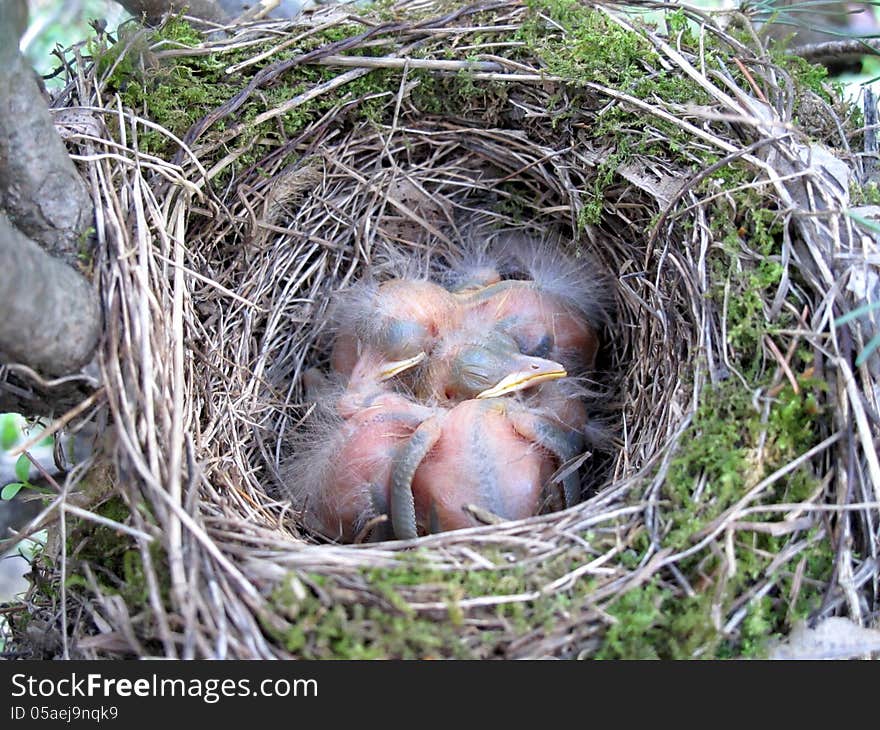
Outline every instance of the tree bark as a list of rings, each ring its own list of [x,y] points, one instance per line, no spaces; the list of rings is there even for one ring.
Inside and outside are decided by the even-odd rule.
[[[4,45],[0,45],[0,54],[11,54],[17,52],[18,46],[17,42],[8,48],[5,46],[7,39],[19,39],[24,34],[28,24],[28,8],[26,0],[6,0],[0,7],[0,34],[4,33],[3,28],[8,28],[8,36],[2,36]]]
[[[118,0],[116,1],[137,18],[145,18],[148,24],[157,24],[165,13],[184,11],[188,15],[215,22],[222,23],[240,15],[246,10],[254,8],[260,4],[260,0]],[[300,12],[305,0],[279,0],[279,4],[267,16],[275,18],[292,18]]]
[[[189,15],[210,21],[222,22],[228,19],[227,15],[215,0],[117,0],[127,11],[137,18],[144,18],[148,24],[154,24],[160,21],[163,15],[170,12],[184,12]]]
[[[0,214],[0,289],[3,314],[0,318],[0,359],[4,362],[21,362],[43,373],[57,375],[76,371],[89,361],[100,335],[100,311],[95,293],[81,275],[59,260],[51,256],[10,224],[6,217]]]
[[[64,261],[75,263],[87,229],[94,217],[91,198],[56,132],[34,73],[18,52],[18,40],[27,24],[26,0],[4,0],[0,5],[0,264],[0,362],[20,362],[46,375],[60,375],[78,370],[91,358],[100,334],[100,311],[94,291],[81,275]],[[22,388],[11,388],[7,377],[1,389],[11,394],[28,395]]]
[[[22,15],[22,3],[18,0],[5,0],[0,5],[0,208],[4,209],[12,223],[49,252],[73,264],[86,245],[85,236],[93,221],[93,203],[86,187],[69,157],[66,149],[56,131],[33,70],[18,51],[18,40],[21,29],[26,23],[26,13]]]

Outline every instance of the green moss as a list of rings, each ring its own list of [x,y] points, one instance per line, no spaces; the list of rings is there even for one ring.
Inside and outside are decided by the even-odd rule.
[[[149,589],[140,550],[133,548],[130,537],[111,527],[89,520],[68,518],[68,536],[67,545],[69,573],[66,584],[70,588],[80,587],[91,590],[79,568],[80,564],[89,564],[102,591],[109,594],[120,595],[132,606],[148,606]],[[164,551],[158,540],[150,544],[151,561],[159,579],[159,585],[163,598],[167,600],[170,589],[170,578]],[[127,504],[118,496],[113,496],[93,509],[96,514],[119,523],[125,523],[130,514]]]
[[[516,38],[522,41],[544,61],[549,74],[561,76],[574,81],[587,80],[618,87],[627,85],[630,81],[643,74],[646,67],[655,66],[656,54],[649,42],[636,34],[627,32],[603,14],[573,0],[528,0],[527,5],[532,13],[516,32]],[[565,43],[559,43],[558,29],[565,34]]]
[[[595,659],[677,659],[714,658],[723,640],[711,622],[711,597],[707,594],[699,594],[694,597],[679,597],[672,590],[662,587],[656,575],[649,583],[623,594],[606,607],[606,612],[617,621],[608,628]]]
[[[750,380],[759,378],[764,362],[760,356],[765,337],[795,325],[794,317],[785,309],[772,323],[765,308],[769,292],[774,292],[783,282],[782,250],[784,215],[774,207],[769,207],[767,199],[761,195],[761,187],[752,185],[753,171],[739,163],[734,163],[719,170],[700,184],[698,193],[712,200],[707,215],[714,239],[722,245],[710,248],[706,263],[712,288],[708,294],[725,317],[727,342],[740,371]],[[718,196],[719,190],[730,190],[726,195]]]
[[[850,194],[853,205],[880,205],[880,185],[872,181],[863,186],[858,185],[854,183],[851,184]]]
[[[171,47],[196,47],[201,41],[200,35],[182,20],[174,19],[150,34],[141,43],[127,44],[124,39],[109,48],[94,47],[93,54],[109,90],[119,92],[126,106],[181,138],[198,122],[237,97],[257,73],[271,65],[287,61],[322,45],[338,41],[363,32],[362,24],[349,23],[327,29],[304,40],[299,46],[278,51],[269,58],[248,66],[238,73],[226,73],[229,67],[273,48],[273,41],[247,48],[203,55],[178,56],[161,62],[156,61],[155,50]],[[222,185],[298,135],[322,114],[346,100],[378,95],[382,96],[365,102],[366,117],[377,121],[383,119],[390,98],[385,93],[399,84],[400,72],[377,69],[330,93],[322,94],[278,117],[259,124],[252,124],[257,116],[281,105],[335,76],[333,69],[304,65],[290,69],[270,84],[255,91],[233,112],[214,122],[199,138],[202,144],[218,144],[217,159],[235,150],[239,151],[231,165],[220,173],[213,184]],[[141,152],[167,158],[179,151],[175,143],[157,130],[140,128],[138,145]],[[234,127],[237,133],[228,146],[220,143],[225,133]],[[294,157],[288,156],[285,162],[294,162]]]
[[[832,103],[844,96],[842,84],[828,80],[828,69],[820,64],[813,64],[801,57],[788,52],[776,44],[771,50],[771,56],[775,65],[785,70],[800,87],[808,89],[816,94],[827,103]]]
[[[663,491],[674,505],[672,527],[667,537],[667,544],[677,549],[686,548],[692,535],[735,503],[754,485],[817,443],[819,439],[816,427],[819,408],[814,391],[821,385],[804,377],[799,394],[788,385],[771,401],[766,423],[752,402],[750,392],[733,380],[705,389],[691,426],[680,441],[680,448],[672,462]],[[803,470],[796,470],[776,483],[773,490],[765,493],[770,501],[801,500],[814,490],[817,482],[814,476]],[[693,490],[700,477],[705,481],[704,493],[697,504],[693,498]]]
[[[523,42],[529,56],[537,56],[548,74],[565,79],[567,97],[559,96],[559,108],[548,108],[554,127],[563,127],[574,108],[596,107],[596,93],[589,86],[595,84],[612,88],[639,100],[672,104],[708,104],[710,100],[703,89],[684,73],[664,69],[652,44],[645,38],[613,22],[608,16],[574,0],[529,0],[530,15],[516,32],[517,39]],[[604,108],[590,129],[569,130],[579,138],[589,137],[591,147],[609,150],[599,162],[591,189],[583,196],[578,214],[578,227],[598,224],[603,218],[605,192],[616,178],[620,167],[638,158],[683,159],[706,159],[707,153],[680,127],[624,102]],[[697,48],[698,39],[689,30],[680,32],[679,43]],[[680,13],[673,13],[672,26],[685,17]],[[712,59],[712,49],[704,49],[705,58]],[[637,27],[641,20],[629,18]]]
[[[572,618],[582,610],[583,599],[595,588],[591,580],[578,580],[569,591],[539,596],[532,600],[489,605],[482,609],[464,608],[461,601],[485,596],[516,596],[537,592],[546,582],[577,568],[575,554],[560,556],[537,568],[517,566],[487,570],[436,570],[427,565],[417,552],[402,556],[399,567],[362,570],[363,589],[357,593],[356,604],[337,581],[326,576],[306,576],[310,584],[321,578],[321,594],[330,598],[326,604],[315,594],[302,595],[290,589],[290,581],[281,581],[270,598],[277,611],[291,619],[288,628],[267,627],[292,653],[304,658],[423,658],[433,657],[479,658],[503,655],[511,631],[523,635],[542,627],[550,632],[562,618]],[[413,595],[429,594],[438,607],[430,614],[415,613],[409,605]],[[475,615],[484,619],[489,626],[478,631],[469,630],[464,619]]]
[[[420,659],[436,657],[470,658],[471,654],[458,638],[456,619],[436,621],[418,617],[405,607],[405,602],[388,582],[379,587],[378,595],[384,600],[371,605],[336,601],[327,606],[316,595],[298,597],[283,589],[272,594],[272,602],[286,614],[296,614],[289,627],[282,631],[267,625],[267,630],[276,635],[288,651],[303,658],[319,659],[378,659],[389,658]],[[332,592],[337,588],[335,581],[324,577],[322,590]]]
[[[770,592],[747,603],[744,614],[730,635],[723,632],[723,626],[737,608],[739,597],[767,576],[769,566],[785,546],[785,539],[754,533],[735,542],[736,573],[723,581],[720,591],[714,582],[704,586],[693,596],[683,595],[681,591],[663,583],[657,573],[646,583],[615,598],[604,609],[615,621],[607,630],[594,658],[603,659],[689,659],[764,658],[770,644],[790,631],[791,627],[819,609],[834,557],[833,547],[827,538],[819,539],[811,532],[807,536],[810,545],[792,558],[792,563],[803,562],[804,568],[800,589],[794,604],[790,604],[794,579],[794,565],[784,565],[778,568],[776,585]],[[700,564],[700,574],[718,576],[728,568],[716,558],[709,558]],[[715,627],[720,618],[721,629]]]
[[[793,623],[818,609],[833,561],[833,549],[828,538],[814,532],[777,536],[758,530],[740,529],[733,537],[733,565],[718,553],[698,554],[679,562],[679,569],[700,587],[695,596],[686,596],[674,585],[662,584],[657,574],[643,586],[615,599],[605,610],[618,621],[609,628],[597,656],[604,658],[711,658],[763,656],[769,641],[787,632]],[[819,440],[817,395],[824,385],[807,377],[800,378],[798,393],[788,384],[773,397],[766,413],[752,403],[751,392],[732,380],[705,389],[689,430],[683,435],[661,491],[666,529],[661,544],[675,551],[686,550],[703,531],[763,479],[815,444]],[[803,501],[818,488],[818,478],[804,467],[776,481],[753,501],[753,505]],[[775,584],[770,592],[741,606],[738,602],[770,575],[770,567],[794,539],[806,541],[804,550],[794,553],[786,564],[774,566]],[[620,561],[632,569],[643,562],[649,541],[643,535]],[[725,623],[740,610],[745,611],[732,634],[724,635],[716,627],[717,620]],[[779,519],[778,513],[754,513],[747,518],[755,523]],[[798,562],[804,572],[795,596],[795,577]]]
[[[471,71],[463,70],[454,75],[442,76],[426,71],[418,70],[409,75],[418,81],[418,86],[412,91],[412,100],[415,107],[425,113],[437,115],[446,115],[480,120],[488,124],[498,123],[500,113],[507,103],[508,85],[500,83],[476,82]]]
[[[68,530],[67,549],[68,555],[72,557],[80,557],[87,560],[96,558],[102,563],[123,553],[128,544],[127,540],[121,541],[117,532],[110,527],[85,520],[77,520],[70,525]],[[94,509],[95,513],[108,519],[118,522],[123,522],[130,515],[126,504],[120,497],[115,496],[105,501]]]
[[[367,586],[376,599],[366,602],[360,592],[357,605],[340,599],[337,582],[322,575],[322,590],[330,595],[330,606],[312,595],[298,598],[282,584],[272,596],[280,611],[293,617],[293,624],[279,635],[289,652],[308,658],[421,658],[438,656],[468,658],[503,654],[511,630],[521,636],[541,627],[552,630],[563,616],[572,619],[596,586],[592,581],[578,581],[570,591],[497,606],[480,615],[485,619],[493,615],[507,627],[504,633],[487,628],[463,642],[461,633],[465,615],[458,602],[464,597],[516,595],[532,592],[551,577],[576,566],[558,558],[541,570],[436,571],[426,567],[417,557],[396,568],[363,571]],[[727,637],[716,626],[717,616],[726,617],[745,590],[765,574],[768,563],[782,549],[781,539],[760,535],[753,544],[737,543],[738,570],[720,593],[708,586],[690,598],[655,575],[645,584],[616,597],[603,608],[615,621],[607,629],[595,658],[651,658],[676,659],[762,656],[769,642],[787,629],[787,615],[795,621],[818,607],[822,593],[814,587],[803,588],[794,608],[786,603],[791,587],[791,574],[781,576],[777,590],[749,604],[736,632]],[[436,596],[436,588],[447,594],[447,614],[425,618],[404,607],[403,593],[420,587]],[[805,585],[811,585],[810,577],[828,575],[831,547],[823,539],[794,558],[806,560]],[[701,566],[707,573],[717,573],[722,566],[713,558]],[[633,557],[648,545],[643,539],[634,543]]]
[[[163,40],[165,46],[176,46],[189,48],[194,47],[200,44],[202,40],[201,34],[182,18],[173,16],[165,22],[157,32],[157,37]]]

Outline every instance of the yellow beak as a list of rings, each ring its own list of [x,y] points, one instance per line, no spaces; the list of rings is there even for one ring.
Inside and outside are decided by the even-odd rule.
[[[494,386],[477,394],[476,399],[493,398],[525,389],[546,381],[567,377],[567,372],[562,365],[548,360],[542,361],[538,358],[534,358],[535,362],[527,369],[515,371],[506,376]]]
[[[384,381],[419,364],[427,358],[426,352],[421,352],[413,357],[401,360],[382,363],[379,373],[379,377],[380,381]]]

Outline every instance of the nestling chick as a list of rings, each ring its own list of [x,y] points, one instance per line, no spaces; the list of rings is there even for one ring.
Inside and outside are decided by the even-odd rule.
[[[608,322],[611,308],[608,283],[589,259],[579,260],[567,255],[549,242],[518,236],[509,236],[477,256],[485,273],[495,268],[505,278],[482,286],[476,285],[460,289],[456,295],[469,316],[475,315],[515,338],[522,353],[561,362],[572,373],[593,367],[599,343],[598,330]],[[472,268],[463,275],[468,282],[474,280],[474,272]],[[484,281],[490,281],[494,278],[484,273]]]
[[[383,362],[379,359],[362,358],[357,364],[346,390],[335,389],[325,381],[318,389],[321,398],[309,423],[294,444],[294,456],[285,469],[286,484],[290,485],[292,502],[304,512],[305,525],[329,538],[352,543],[372,518],[389,514],[390,477],[398,450],[406,444],[420,423],[435,413],[434,409],[419,404],[402,394],[391,391],[382,381]],[[383,525],[373,530],[372,539],[391,539],[390,525]],[[307,380],[313,384],[321,378],[320,374],[307,373]]]
[[[367,280],[338,294],[332,313],[336,336],[331,366],[348,387],[323,388],[311,428],[300,439],[288,472],[295,503],[305,512],[307,525],[331,538],[350,542],[369,531],[372,539],[410,539],[422,534],[476,525],[476,519],[463,508],[470,504],[509,520],[530,517],[550,505],[574,505],[582,496],[578,468],[587,455],[584,449],[596,430],[590,426],[587,391],[571,374],[594,368],[601,328],[608,323],[611,310],[610,286],[589,260],[571,257],[549,242],[508,235],[499,243],[477,243],[449,263],[441,278],[447,288],[427,279],[427,266],[416,272],[403,265],[397,276],[382,283]],[[373,519],[388,515],[391,523],[373,525]]]
[[[342,375],[349,374],[360,355],[367,349],[372,349],[388,361],[404,363],[431,351],[440,334],[455,326],[460,309],[453,295],[439,285],[424,279],[392,279],[377,285],[372,282],[361,283],[339,294],[332,315],[338,332],[331,359],[332,367]]]
[[[420,534],[473,526],[478,523],[463,507],[473,504],[505,519],[522,519],[539,513],[544,497],[544,488],[554,471],[575,454],[567,433],[517,401],[508,398],[468,400],[423,421],[402,449],[392,472],[390,504],[394,533],[399,538],[413,538]]]
[[[565,377],[567,371],[560,363],[538,357],[522,354],[516,341],[501,330],[478,327],[478,321],[473,322],[444,334],[416,372],[414,390],[419,397],[442,403],[457,403],[465,399],[497,397],[529,388],[546,381]]]

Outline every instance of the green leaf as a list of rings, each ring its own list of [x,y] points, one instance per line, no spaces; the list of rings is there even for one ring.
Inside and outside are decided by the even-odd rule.
[[[874,221],[866,218],[850,211],[846,211],[846,215],[859,224],[875,232],[880,233],[880,222]]]
[[[10,413],[0,415],[0,449],[7,451],[13,447],[20,440],[21,434],[21,418],[18,414]]]
[[[858,356],[855,363],[857,367],[862,365],[879,346],[880,348],[880,333],[878,333],[866,344],[864,349]]]
[[[0,500],[12,500],[17,494],[25,485],[20,482],[14,482],[4,486],[2,490],[0,490]]]
[[[28,482],[30,473],[31,462],[25,454],[22,454],[15,463],[15,476],[22,482]]]
[[[835,327],[838,327],[871,311],[880,307],[880,302],[873,302],[861,306],[841,316],[834,320]]]

